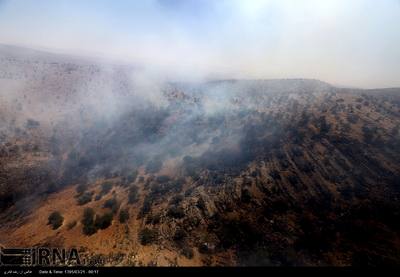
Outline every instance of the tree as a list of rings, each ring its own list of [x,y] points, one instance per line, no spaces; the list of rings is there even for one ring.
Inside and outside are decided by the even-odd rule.
[[[77,191],[78,195],[80,195],[86,191],[87,189],[87,185],[85,184],[78,184],[76,188],[76,193]]]
[[[146,227],[139,232],[139,236],[140,242],[142,245],[147,245],[152,243],[156,240],[158,236],[158,232],[156,230],[150,229]]]
[[[173,238],[174,241],[181,241],[186,237],[186,233],[183,229],[179,228],[175,231]]]
[[[108,182],[106,182],[102,184],[101,190],[100,194],[101,192],[101,195],[104,195],[108,193],[112,188],[112,183]]]
[[[83,217],[81,223],[82,221],[83,227],[83,232],[84,234],[89,236],[97,232],[97,230],[94,225],[94,214],[95,216],[94,210],[90,208],[86,208],[83,213]]]
[[[119,207],[119,206],[118,202],[116,198],[112,198],[108,200],[103,204],[103,208],[109,208],[112,212],[113,214],[116,213]]]
[[[63,216],[57,211],[55,211],[51,213],[48,218],[48,225],[51,225],[53,230],[55,230],[59,228],[62,224],[64,220]]]
[[[184,256],[189,259],[192,259],[194,255],[194,253],[192,249],[188,247],[186,247],[186,246],[182,248],[181,253]]]
[[[107,213],[106,213],[101,216],[96,215],[96,219],[95,220],[94,225],[96,229],[104,229],[108,228],[111,224],[113,219],[113,213],[109,212]]]
[[[119,218],[120,223],[125,223],[129,218],[129,213],[128,209],[124,209],[120,211]]]
[[[136,185],[132,185],[129,189],[128,198],[128,203],[131,204],[136,203],[138,200],[138,187]]]
[[[84,205],[92,201],[92,198],[93,192],[85,192],[84,194],[78,197],[77,201],[78,205]]]
[[[183,218],[185,215],[184,209],[182,207],[178,206],[171,206],[168,211],[167,214],[167,216],[178,219]]]

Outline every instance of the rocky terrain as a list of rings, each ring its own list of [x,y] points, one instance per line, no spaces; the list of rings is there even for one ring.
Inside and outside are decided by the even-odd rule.
[[[270,266],[327,265],[387,265],[400,263],[400,88],[367,90],[341,88],[316,80],[293,79],[285,80],[231,80],[192,82],[162,82],[144,74],[137,67],[95,61],[6,46],[0,46],[0,244],[9,247],[47,246],[77,248],[88,264],[100,265],[159,266],[209,266],[266,265]]]

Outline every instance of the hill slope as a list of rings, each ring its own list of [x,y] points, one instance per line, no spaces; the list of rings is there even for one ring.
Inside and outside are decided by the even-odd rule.
[[[41,245],[78,247],[82,255],[94,264],[107,265],[302,265],[398,264],[400,260],[399,244],[400,140],[400,89],[361,90],[338,88],[316,80],[231,80],[196,83],[160,83],[127,66],[82,63],[66,60],[54,62],[49,58],[11,55],[3,50],[0,62],[1,103],[0,114],[3,123],[0,132],[0,234],[0,244],[7,246],[37,246]],[[60,226],[48,218],[55,210],[63,217]]]

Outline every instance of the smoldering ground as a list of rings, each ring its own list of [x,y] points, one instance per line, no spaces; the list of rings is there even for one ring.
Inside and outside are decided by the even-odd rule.
[[[10,157],[15,156],[17,163],[27,162],[24,151],[31,151],[33,146],[35,155],[46,157],[33,166],[29,166],[11,177],[12,168],[4,174],[3,188],[5,196],[4,207],[25,196],[44,196],[65,186],[82,182],[92,182],[99,178],[127,174],[144,166],[146,173],[155,173],[161,170],[164,163],[168,162],[173,176],[186,175],[183,160],[190,161],[191,166],[213,167],[235,162],[239,164],[245,155],[241,145],[245,134],[246,120],[251,120],[250,112],[255,112],[260,102],[252,99],[251,92],[263,87],[272,96],[274,81],[266,85],[261,82],[252,87],[244,81],[182,83],[169,81],[159,73],[133,66],[117,64],[104,64],[54,55],[44,56],[35,52],[28,55],[5,55],[2,59],[2,84],[10,84],[1,88],[2,106],[2,145],[17,141],[30,141],[25,149],[16,149],[17,153],[7,150],[4,155]],[[21,183],[16,193],[10,186],[14,182]],[[19,204],[26,208],[27,200]],[[269,97],[263,104],[270,102]]]

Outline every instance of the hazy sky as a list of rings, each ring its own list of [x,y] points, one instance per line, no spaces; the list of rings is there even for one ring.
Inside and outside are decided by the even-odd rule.
[[[103,55],[158,67],[179,73],[197,76],[235,78],[315,78],[341,85],[365,87],[381,87],[400,86],[400,0],[190,0],[0,0],[0,43],[50,48],[74,53]]]

